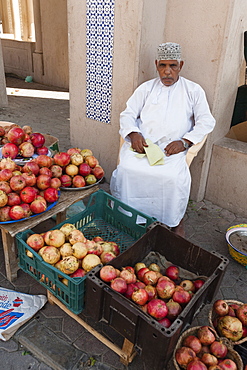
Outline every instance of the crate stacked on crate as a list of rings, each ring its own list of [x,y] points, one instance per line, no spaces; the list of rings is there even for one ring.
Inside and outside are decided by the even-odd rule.
[[[94,237],[99,236],[106,240],[114,242],[119,245],[121,253],[126,250],[136,242],[146,231],[149,225],[157,220],[144,214],[126,205],[102,190],[99,190],[91,195],[85,210],[78,214],[73,216],[52,229],[60,229],[66,223],[73,224],[78,230],[82,231],[86,238],[91,239]],[[45,262],[40,255],[33,250],[26,242],[28,237],[35,232],[29,229],[16,235],[17,246],[19,258],[19,267],[31,276],[47,289],[75,314],[79,314],[84,309],[85,301],[85,283],[87,276],[74,278],[62,272],[53,266]],[[67,285],[63,284],[63,279],[67,279]]]
[[[150,255],[149,263],[154,262],[173,264],[178,266],[186,273],[205,277],[205,284],[195,293],[190,301],[169,328],[162,326],[159,322],[142,311],[136,304],[114,290],[100,278],[101,266],[97,266],[88,274],[86,290],[86,312],[96,321],[102,320],[128,340],[134,344],[136,352],[140,355],[147,368],[163,369],[171,357],[178,339],[182,332],[193,320],[196,315],[206,303],[210,303],[217,292],[228,264],[228,259],[214,252],[209,252],[193,244],[172,232],[162,224],[155,222],[149,229],[133,246],[110,262],[113,267],[120,270],[125,266],[135,267],[136,263],[143,262]]]

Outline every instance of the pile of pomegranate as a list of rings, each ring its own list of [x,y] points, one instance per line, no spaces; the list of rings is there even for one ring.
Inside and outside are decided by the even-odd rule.
[[[0,222],[5,222],[14,220],[17,221],[32,216],[30,215],[39,214],[45,211],[50,203],[53,203],[58,200],[59,192],[57,188],[53,187],[52,178],[47,175],[48,166],[52,164],[53,160],[52,158],[44,155],[40,155],[34,160],[27,163],[22,167],[17,165],[11,158],[5,158],[0,161]],[[41,162],[37,159],[45,157],[45,162]]]
[[[230,301],[226,302],[226,301],[222,299],[218,299],[213,303],[212,310],[211,315],[212,313],[212,320],[213,325],[217,332],[220,336],[225,337],[234,342],[247,338],[247,303],[234,303]]]
[[[181,369],[194,370],[238,370],[237,364],[233,359],[226,344],[219,338],[213,329],[208,326],[202,326],[196,328],[182,340],[181,346],[175,350],[175,359],[177,363]]]
[[[103,266],[100,271],[100,278],[105,282],[110,284],[111,288],[137,304],[139,308],[159,321],[160,324],[167,328],[173,323],[191,299],[197,290],[204,284],[204,280],[200,279],[193,280],[185,279],[181,279],[179,267],[174,265],[168,266],[162,276],[159,264],[152,263],[147,267],[143,262],[137,262],[134,267],[130,266],[123,267],[121,271],[110,265]]]
[[[103,178],[104,174],[104,170],[99,164],[98,159],[94,156],[92,151],[89,149],[70,148],[67,152],[61,152],[54,155],[54,165],[51,169],[55,177],[60,180],[60,187],[67,188],[82,188],[86,186],[94,184],[98,181]]]
[[[65,223],[58,229],[50,230],[41,234],[33,234],[28,237],[26,241],[27,245],[29,246],[42,257],[45,262],[52,265],[65,274],[69,275],[71,277],[84,277],[86,273],[95,267],[100,264],[106,264],[116,257],[120,252],[120,247],[114,242],[102,240],[104,239],[99,236],[95,237],[91,240],[86,238],[80,230],[76,229],[75,225],[69,223]],[[33,254],[27,248],[26,253],[30,258],[34,258]],[[63,278],[62,282],[67,285],[69,280]]]
[[[2,157],[7,158],[16,159],[17,157],[22,158],[31,158],[35,154],[39,155],[42,154],[48,155],[48,149],[45,145],[45,138],[43,134],[39,133],[33,133],[31,126],[25,126],[21,127],[16,124],[12,124],[14,125],[4,127],[0,126],[0,137],[2,148]]]

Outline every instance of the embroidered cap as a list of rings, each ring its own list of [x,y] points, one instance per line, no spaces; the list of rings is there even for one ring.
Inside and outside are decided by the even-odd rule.
[[[181,60],[181,47],[179,44],[170,42],[165,43],[161,44],[160,44],[157,49],[157,60]]]

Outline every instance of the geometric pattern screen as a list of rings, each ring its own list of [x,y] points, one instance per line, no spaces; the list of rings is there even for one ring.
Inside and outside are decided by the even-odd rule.
[[[114,21],[115,0],[87,0],[86,27],[86,116],[91,119],[103,122],[109,124],[111,120],[112,84],[113,58]]]

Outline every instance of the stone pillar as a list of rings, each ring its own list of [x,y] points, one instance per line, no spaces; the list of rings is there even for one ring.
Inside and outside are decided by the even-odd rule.
[[[35,77],[38,76],[38,80],[42,80],[42,77],[44,73],[43,56],[43,49],[42,34],[41,19],[40,4],[40,0],[33,0],[33,11],[34,15],[35,33],[35,51],[33,54],[34,71]]]
[[[1,38],[0,40],[0,87],[1,85],[0,94],[0,107],[6,107],[8,104],[6,89],[6,85],[4,69],[4,65],[3,60],[2,51]]]

